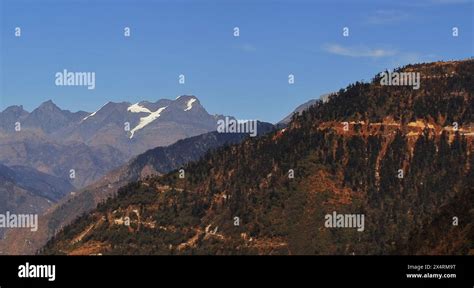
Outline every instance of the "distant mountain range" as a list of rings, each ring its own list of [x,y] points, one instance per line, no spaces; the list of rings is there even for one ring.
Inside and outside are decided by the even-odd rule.
[[[128,156],[136,155],[154,147],[172,144],[178,140],[216,130],[216,121],[224,116],[217,115],[213,116],[206,111],[195,96],[181,96],[174,100],[164,99],[153,102],[144,101],[134,104],[127,102],[116,103],[109,102],[93,113],[81,111],[73,113],[59,108],[50,100],[43,103],[30,113],[24,110],[22,106],[11,106],[0,113],[0,120],[2,132],[9,135],[32,131],[38,134],[46,135],[51,139],[62,143],[73,142],[79,142],[92,146],[109,145],[119,150],[124,154]],[[21,123],[21,132],[15,131],[16,123]]]
[[[153,102],[142,101],[134,104],[127,102],[115,103],[109,102],[95,112],[91,113],[80,111],[75,113],[60,109],[51,101],[46,101],[30,113],[24,110],[22,106],[11,106],[0,113],[0,161],[8,166],[15,165],[28,166],[55,176],[67,178],[75,186],[80,188],[93,182],[112,169],[117,167],[132,157],[152,148],[169,145],[179,140],[216,130],[216,122],[224,116],[208,114],[195,96],[181,96],[174,100],[164,99]],[[75,170],[75,178],[69,177],[71,168]]]

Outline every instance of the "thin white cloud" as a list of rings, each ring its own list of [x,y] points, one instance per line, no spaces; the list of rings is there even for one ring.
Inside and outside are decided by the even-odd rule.
[[[406,64],[410,64],[435,61],[439,56],[435,54],[430,54],[406,51],[401,51],[393,49],[380,49],[382,48],[373,49],[365,47],[348,47],[337,44],[327,44],[322,47],[326,52],[337,55],[348,57],[358,58],[362,58],[383,59],[394,66],[401,66]]]
[[[403,6],[410,7],[429,7],[445,5],[454,5],[473,4],[474,0],[421,0],[419,1],[408,1],[400,2],[399,4]]]
[[[365,47],[347,47],[337,44],[327,44],[323,46],[323,50],[327,52],[332,54],[350,57],[360,57],[377,58],[393,56],[397,54],[396,50],[391,50],[379,48],[374,49]]]
[[[378,10],[373,12],[369,15],[367,20],[369,24],[377,24],[375,25],[386,24],[397,23],[408,20],[410,16],[410,14],[404,11],[396,10]]]
[[[473,0],[432,0],[429,2],[436,4],[457,4],[472,3],[474,2]]]

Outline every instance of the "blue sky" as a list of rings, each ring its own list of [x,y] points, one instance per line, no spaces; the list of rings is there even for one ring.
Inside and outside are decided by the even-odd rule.
[[[289,0],[277,1],[147,0],[76,0],[72,1],[38,0],[1,0],[1,70],[0,111],[11,105],[22,105],[29,111],[50,98],[62,109],[94,111],[108,101],[155,101],[162,98],[174,99],[177,95],[188,94],[196,95],[209,112],[236,116],[241,119],[257,119],[272,122],[278,121],[300,104],[328,92],[336,91],[355,81],[370,80],[377,72],[410,63],[462,59],[474,56],[473,29],[473,2],[460,0],[383,1],[307,1]],[[83,87],[67,87],[55,86],[55,73],[64,70],[96,73],[96,87],[93,91]],[[131,38],[123,37],[124,26],[131,27]],[[178,83],[178,74],[186,75],[185,86]],[[22,28],[22,37],[15,37],[14,30],[17,26]],[[295,84],[288,85],[288,74],[295,74]],[[233,37],[233,29],[237,25],[240,29],[240,37]],[[342,27],[349,27],[349,37],[342,37]],[[452,37],[452,29],[459,26],[459,37]]]

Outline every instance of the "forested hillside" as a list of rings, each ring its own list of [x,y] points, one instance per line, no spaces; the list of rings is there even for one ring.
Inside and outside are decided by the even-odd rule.
[[[410,65],[396,71],[415,71],[421,73],[421,86],[419,90],[398,86],[381,86],[379,75],[370,83],[355,83],[331,96],[328,102],[318,102],[300,115],[295,115],[288,127],[259,138],[250,138],[239,144],[223,147],[184,167],[182,171],[174,171],[163,176],[154,176],[121,187],[117,196],[102,203],[91,213],[80,218],[65,228],[40,251],[45,254],[353,254],[473,254],[473,153],[472,139],[474,134],[473,123],[474,60]],[[365,215],[365,230],[326,228],[325,215],[334,212]]]

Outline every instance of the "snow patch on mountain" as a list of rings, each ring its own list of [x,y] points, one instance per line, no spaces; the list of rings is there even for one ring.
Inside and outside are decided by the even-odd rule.
[[[97,112],[98,111],[94,112],[82,119],[82,121],[84,121],[91,117],[93,117]]]
[[[142,113],[142,112],[151,114],[152,112],[148,109],[147,108],[140,105],[138,104],[140,103],[136,103],[127,108],[127,111],[134,113]]]
[[[103,105],[96,111],[92,113],[84,118],[83,118],[81,122],[85,121],[86,120],[91,117],[95,116],[97,112],[98,112],[105,106],[109,103],[109,102]]]
[[[168,106],[160,108],[158,110],[154,112],[150,112],[150,114],[144,117],[141,117],[140,120],[139,124],[134,128],[131,130],[131,134],[130,139],[132,139],[136,131],[137,131],[143,128],[161,116],[161,112],[165,110]]]
[[[189,100],[188,100],[187,104],[187,108],[185,109],[184,110],[184,111],[188,111],[192,109],[192,105],[196,100],[197,99],[193,98]]]

